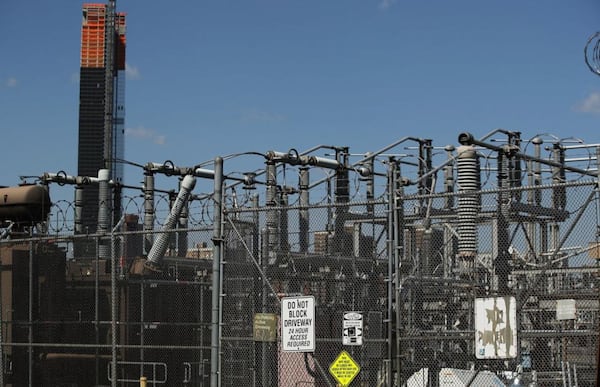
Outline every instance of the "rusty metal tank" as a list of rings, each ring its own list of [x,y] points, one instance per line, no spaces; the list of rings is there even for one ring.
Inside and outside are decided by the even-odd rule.
[[[49,192],[47,187],[42,185],[35,185],[24,185],[0,188],[0,221],[11,221],[17,223],[35,223],[45,221],[50,211],[51,203]]]

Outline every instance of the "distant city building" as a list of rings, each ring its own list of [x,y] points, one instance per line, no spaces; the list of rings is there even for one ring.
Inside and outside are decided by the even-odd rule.
[[[107,4],[89,3],[83,4],[83,13],[81,42],[79,121],[78,164],[78,175],[96,177],[100,169],[110,169],[110,180],[120,184],[123,179],[123,165],[120,161],[124,157],[125,77],[125,50],[126,46],[125,23],[125,14],[114,12],[114,0]],[[83,205],[80,219],[75,219],[81,226],[78,231],[94,233],[97,229],[99,202],[99,190],[97,185],[88,185],[83,188]],[[110,207],[114,219],[119,219],[121,203],[119,190],[115,190],[116,194],[110,198]]]

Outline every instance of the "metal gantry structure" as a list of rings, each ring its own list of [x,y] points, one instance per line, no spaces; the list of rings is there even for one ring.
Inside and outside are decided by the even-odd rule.
[[[497,383],[554,386],[595,386],[598,368],[600,221],[599,145],[542,133],[525,139],[520,132],[498,129],[478,138],[467,132],[457,134],[457,143],[436,147],[432,139],[406,136],[376,151],[351,153],[348,146],[319,145],[307,150],[250,152],[219,157],[190,167],[169,162],[137,164],[144,181],[141,187],[112,182],[103,169],[97,176],[71,176],[64,172],[41,174],[30,184],[2,189],[0,256],[2,260],[2,368],[0,386],[28,385],[131,385],[146,377],[149,385],[222,386],[333,386],[337,381],[328,369],[344,350],[360,368],[351,385],[417,386],[460,385]],[[315,349],[306,353],[282,351],[281,300],[290,296],[314,296]],[[99,185],[99,203],[110,203],[115,192],[123,192],[121,218],[113,220],[111,205],[99,206],[99,233],[87,234],[74,221],[83,205],[81,191],[90,185]],[[345,343],[344,317],[348,311],[362,317],[359,345]],[[74,189],[74,200],[51,201],[51,192]],[[88,257],[72,246],[80,243],[98,247]],[[259,165],[245,173],[230,172],[248,164],[255,159]],[[175,188],[159,188],[157,182],[176,181]]]

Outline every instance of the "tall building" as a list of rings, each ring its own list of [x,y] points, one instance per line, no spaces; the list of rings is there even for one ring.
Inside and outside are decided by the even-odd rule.
[[[120,161],[124,158],[125,78],[125,50],[126,46],[125,23],[125,14],[115,12],[115,0],[109,0],[108,4],[94,3],[83,4],[83,14],[81,39],[79,125],[78,160],[78,175],[96,177],[100,169],[110,169],[110,179],[117,184],[123,181],[123,165]],[[99,189],[97,185],[88,185],[83,188],[82,209],[76,220],[80,232],[97,232],[99,204]],[[108,200],[113,219],[119,219],[121,202],[118,188],[115,195]]]

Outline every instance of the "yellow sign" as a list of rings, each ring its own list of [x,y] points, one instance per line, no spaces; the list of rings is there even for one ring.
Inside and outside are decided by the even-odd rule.
[[[350,355],[346,351],[342,351],[329,367],[329,372],[336,380],[341,386],[348,386],[360,371],[360,367]]]
[[[254,315],[253,334],[254,341],[267,342],[277,342],[277,315],[269,313],[257,313]]]

